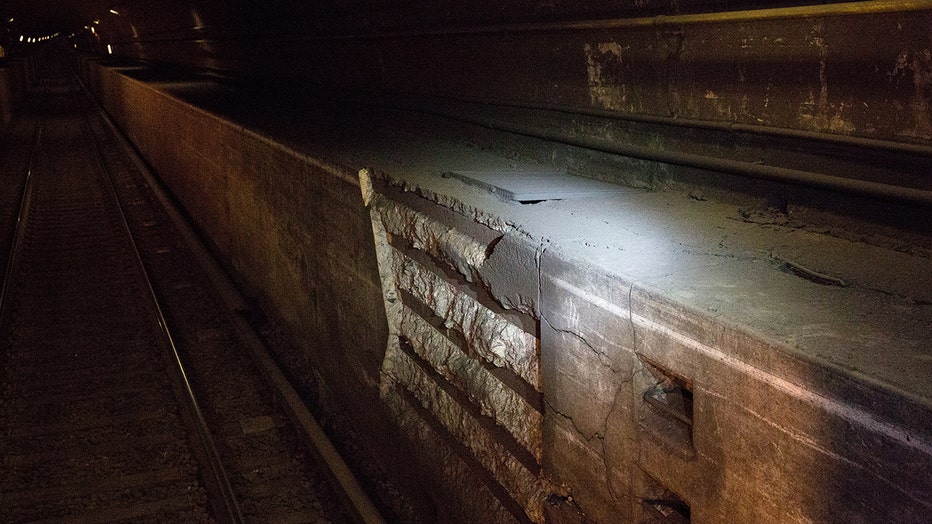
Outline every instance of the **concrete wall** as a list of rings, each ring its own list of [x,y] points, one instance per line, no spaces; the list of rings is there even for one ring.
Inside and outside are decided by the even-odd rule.
[[[497,231],[394,186],[375,176],[369,204],[372,208],[391,335],[382,371],[382,395],[412,439],[431,449],[446,441],[448,450],[429,455],[445,472],[454,490],[479,496],[462,481],[470,464],[485,471],[485,512],[497,521],[558,521],[579,511],[595,522],[657,522],[670,513],[692,522],[923,522],[930,507],[928,468],[932,462],[919,420],[928,420],[928,413],[907,400],[859,386],[843,373],[798,359],[786,348],[605,271],[558,248],[505,227]],[[882,422],[884,405],[915,413],[892,424]],[[486,367],[500,372],[486,379]]]
[[[548,413],[545,419],[545,470],[552,482],[576,487],[575,498],[597,521],[610,522],[619,514],[641,523],[651,498],[688,502],[694,522],[921,522],[930,504],[927,469],[932,459],[920,439],[912,442],[901,434],[908,429],[890,430],[857,406],[853,392],[831,391],[830,372],[795,361],[780,348],[749,333],[646,291],[637,284],[583,270],[586,264],[546,252],[542,258],[542,356]],[[691,391],[690,426],[645,402],[644,393],[660,382]],[[877,407],[889,401],[878,395],[870,403]]]
[[[694,2],[486,2],[465,6],[459,2],[356,2],[323,6],[311,4],[273,11],[253,4],[221,9],[212,2],[177,3],[167,10],[160,2],[133,2],[118,16],[103,16],[99,28],[103,43],[113,43],[116,53],[150,60],[171,62],[233,74],[255,75],[338,92],[396,91],[525,103],[554,103],[572,107],[605,110],[628,116],[660,116],[758,125],[926,144],[932,142],[932,119],[928,91],[932,36],[929,10],[896,11],[896,2],[867,2],[858,7],[815,6],[727,15],[735,10],[798,5],[811,2],[726,2],[709,0]]]
[[[177,198],[228,265],[267,310],[284,320],[303,350],[301,355],[280,355],[282,361],[297,364],[289,371],[301,387],[333,415],[351,420],[364,448],[374,450],[372,459],[384,462],[366,466],[405,477],[408,451],[391,437],[393,430],[378,399],[379,370],[385,350],[386,324],[368,214],[362,206],[356,174],[308,157],[187,104],[114,69],[84,61],[82,74],[108,111]]]
[[[392,436],[400,434],[419,452],[399,456],[396,466],[423,476],[442,515],[470,521],[532,522],[589,519],[598,522],[649,522],[689,512],[691,522],[924,522],[931,509],[927,404],[812,360],[712,314],[691,309],[498,222],[479,222],[446,199],[445,206],[397,188],[389,176],[364,171],[360,184],[354,172],[296,152],[182,102],[117,70],[87,63],[86,76],[111,113],[243,279],[300,336],[316,396],[344,411],[380,452],[405,452]]]

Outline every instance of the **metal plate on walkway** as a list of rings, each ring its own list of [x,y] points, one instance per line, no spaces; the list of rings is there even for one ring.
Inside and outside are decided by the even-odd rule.
[[[491,191],[505,200],[527,203],[548,200],[588,197],[622,192],[622,188],[616,185],[567,174],[564,170],[488,170],[454,171],[449,174],[467,183]]]

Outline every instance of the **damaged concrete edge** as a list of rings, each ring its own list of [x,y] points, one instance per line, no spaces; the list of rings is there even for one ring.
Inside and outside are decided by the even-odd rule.
[[[879,381],[874,378],[801,353],[749,328],[680,304],[667,304],[667,307],[674,307],[688,317],[707,320],[730,331],[743,333],[793,358],[838,374],[851,376],[873,388],[898,397],[908,399],[923,409],[932,410],[932,405],[929,400]],[[863,409],[842,404],[829,394],[816,393],[812,386],[801,386],[737,358],[714,350],[723,357],[728,356],[735,364],[740,363],[768,383],[781,384],[780,388],[814,399],[822,399],[818,403],[825,406],[833,405],[832,411],[849,420],[858,420],[864,426],[882,428],[880,432],[889,433],[897,441],[908,442],[915,439],[916,435],[907,435],[893,424],[882,420]],[[454,197],[440,194],[418,186],[410,189],[430,200],[481,221],[490,227],[504,226],[515,231],[519,230],[516,225],[506,223],[500,219],[489,216],[481,210],[463,203]],[[631,310],[631,294],[667,302],[659,299],[661,293],[647,285],[630,283],[628,310]],[[552,256],[570,259],[559,249],[551,250],[545,246],[537,260],[539,270],[543,256]],[[627,316],[631,318],[632,325],[640,324],[639,320],[652,322],[644,312],[628,311]],[[615,306],[594,295],[609,307]],[[686,339],[691,340],[683,334],[676,334]],[[711,346],[703,344],[705,348],[712,350]],[[619,275],[626,282],[631,280]],[[539,297],[538,302],[546,298]],[[698,344],[703,342],[693,341]]]
[[[473,454],[483,465],[508,491],[510,495],[522,505],[530,518],[535,522],[543,522],[543,495],[538,477],[517,461],[505,447],[487,432],[482,426],[463,410],[459,404],[426,376],[418,372],[415,365],[400,351],[386,361],[392,363],[384,370],[392,382],[403,386],[420,401],[423,407],[436,416],[443,426],[462,444],[470,448]]]
[[[479,273],[489,248],[459,233],[457,242],[450,242],[452,229],[430,218],[384,198],[375,191],[372,172],[366,168],[359,172],[362,198],[369,208],[390,335],[398,336],[404,318],[400,289],[409,292],[451,326],[455,324],[466,339],[471,350],[492,364],[509,369],[540,392],[539,353],[537,337],[493,311],[487,309],[473,296],[463,292],[442,276],[416,262],[393,246],[389,235],[397,235],[415,244],[414,247],[446,261],[468,280]]]
[[[503,233],[503,243],[510,235],[527,244],[518,249],[532,252],[531,271],[536,282],[532,294],[534,317],[552,327],[540,304],[551,298],[544,295],[545,280],[626,322],[630,326],[634,342],[633,351],[639,355],[638,340],[646,334],[655,334],[702,357],[724,365],[768,388],[810,405],[829,415],[882,436],[892,442],[932,456],[932,443],[921,429],[894,423],[887,413],[873,413],[870,408],[872,400],[877,393],[912,401],[915,409],[929,411],[929,402],[872,378],[805,354],[752,329],[708,312],[670,301],[659,290],[592,266],[593,271],[619,284],[614,293],[590,282],[582,284],[561,279],[547,270],[548,260],[570,265],[583,274],[592,263],[576,259],[544,238],[538,239],[535,250],[534,237],[502,219],[450,196],[391,180],[387,175],[380,175],[388,182]],[[488,263],[502,247],[501,242],[478,267],[470,267],[495,300],[507,308],[516,306],[494,281],[510,278],[507,272],[501,272],[488,279]],[[829,375],[849,377],[866,386],[864,390],[847,386],[845,381],[816,382],[816,378],[806,378],[811,371],[814,377]],[[839,286],[847,283],[809,272],[802,277],[822,283]],[[739,348],[748,344],[765,348],[767,354],[756,355]],[[792,372],[786,377],[775,371],[777,367],[789,365]],[[370,182],[367,200],[371,204],[373,190]],[[541,470],[541,481],[547,486],[546,472]],[[585,340],[575,329],[569,333]],[[527,304],[518,304],[518,308],[527,311]],[[539,391],[546,392],[546,385],[541,383]],[[791,268],[795,274],[805,269]],[[445,311],[436,310],[441,317]],[[506,253],[505,258],[515,258]]]
[[[363,169],[358,172],[358,184],[360,188],[364,204],[369,208],[380,280],[382,287],[382,293],[386,315],[390,340],[398,335],[396,327],[401,317],[402,307],[401,300],[393,283],[394,279],[392,272],[392,249],[387,239],[387,234],[376,210],[370,206],[376,195],[373,188],[371,173],[368,169]]]
[[[501,382],[477,361],[473,359],[414,312],[406,309],[401,325],[401,331],[418,355],[432,366],[446,380],[468,394],[478,406],[482,415],[492,418],[510,432],[513,437],[532,454],[539,464],[542,457],[541,414],[520,395]]]
[[[521,231],[518,226],[502,219],[498,216],[477,207],[465,203],[458,198],[435,191],[418,184],[412,184],[406,181],[394,179],[387,174],[379,173],[379,178],[406,191],[411,192],[430,201],[457,213],[489,228],[504,233],[511,231]]]
[[[360,172],[361,179],[365,179],[364,200],[371,209],[385,209],[382,219],[388,232],[404,238],[420,248],[419,244],[427,245],[426,251],[446,262],[469,282],[478,282],[488,293],[488,298],[504,309],[528,316],[530,321],[539,319],[538,282],[521,281],[522,271],[514,271],[512,265],[518,263],[530,275],[536,273],[534,266],[540,252],[550,241],[538,238],[525,230],[477,207],[465,204],[458,198],[431,191],[419,185],[393,179],[390,175],[363,168]],[[394,202],[391,195],[381,199],[372,179],[376,179],[405,194],[411,194],[479,227],[498,233],[494,238],[478,238],[457,230],[457,226],[445,223],[421,212],[406,209],[406,205]],[[418,233],[434,228],[432,240],[421,235],[411,235],[412,230]]]
[[[359,171],[361,196],[365,205],[369,208],[390,335],[380,373],[382,400],[388,403],[399,384],[421,403],[422,415],[437,423],[481,465],[480,479],[504,487],[507,494],[492,490],[504,505],[511,498],[521,506],[520,514],[535,522],[543,522],[544,485],[539,468],[542,452],[542,413],[492,369],[505,370],[540,395],[539,343],[536,337],[483,305],[476,297],[482,286],[474,282],[492,249],[451,226],[376,191],[372,170]],[[455,272],[447,275],[436,263],[449,265]],[[406,300],[415,310],[406,308]]]
[[[910,400],[923,409],[932,410],[929,402],[857,373],[800,353],[749,328],[680,304],[675,304],[661,298],[662,293],[647,286],[633,283],[628,279],[622,279],[629,288],[628,302],[623,305],[616,304],[564,280],[549,276],[555,285],[577,295],[596,306],[621,318],[630,319],[634,336],[637,341],[639,331],[650,331],[658,333],[715,361],[726,365],[760,382],[792,397],[817,406],[826,412],[857,425],[881,434],[906,447],[915,449],[927,454],[932,454],[932,443],[916,431],[910,432],[900,425],[884,419],[850,402],[843,402],[829,392],[821,391],[812,385],[782,377],[760,366],[723,351],[712,345],[657,321],[651,313],[638,307],[638,302],[655,301],[659,309],[674,308],[685,318],[703,320],[731,332],[728,338],[732,338],[739,333],[791,358],[799,359],[808,364],[847,376],[854,375],[858,381],[864,382],[886,393]],[[573,258],[565,254],[555,255],[568,261]],[[585,262],[577,260],[573,264],[587,266]],[[721,345],[727,345],[727,341],[719,341]]]
[[[527,333],[519,327],[484,307],[471,297],[459,292],[443,279],[397,251],[393,249],[392,272],[393,282],[398,289],[404,289],[430,308],[436,316],[443,318],[449,327],[456,327],[468,341],[469,347],[487,361],[499,367],[504,367],[512,371],[537,390],[541,392],[538,343],[536,336]]]

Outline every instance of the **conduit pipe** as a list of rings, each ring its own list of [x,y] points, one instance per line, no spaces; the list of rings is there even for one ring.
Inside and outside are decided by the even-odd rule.
[[[813,141],[857,148],[863,148],[886,152],[932,157],[932,147],[921,144],[904,143],[877,139],[757,125],[693,119],[670,116],[635,114],[609,110],[544,103],[492,100],[463,97],[451,97],[437,96],[456,101],[508,108],[546,111],[567,114],[589,116],[614,120],[688,128],[695,128],[726,132],[751,134],[763,136]]]
[[[302,34],[254,34],[225,37],[213,37],[211,41],[238,40],[261,40],[266,43],[279,42],[314,42],[351,40],[371,40],[475,35],[608,30],[646,28],[680,27],[686,25],[717,23],[739,23],[836,16],[857,16],[932,11],[932,0],[876,0],[872,1],[850,2],[783,8],[755,9],[691,14],[553,22],[503,24],[480,26],[446,27],[423,30],[384,31],[367,33],[333,34],[317,34],[313,37]],[[187,40],[185,37],[149,38],[144,42],[170,42]],[[138,46],[140,42],[134,40],[113,43],[131,43]]]
[[[740,23],[837,16],[857,16],[932,11],[932,0],[876,0],[781,8],[755,9],[691,14],[553,22],[502,24],[481,26],[444,27],[424,30],[385,31],[366,33],[334,34],[317,34],[311,37],[300,34],[280,35],[254,34],[223,38],[215,37],[212,40],[262,40],[266,42],[313,42],[351,40],[370,40],[498,34],[611,30],[624,29],[678,27],[689,25],[717,23]],[[145,42],[170,42],[184,40],[184,38],[171,37],[149,39]],[[121,43],[140,43],[127,41]]]
[[[829,190],[872,198],[895,203],[927,207],[932,207],[932,191],[835,176],[813,172],[682,152],[655,149],[589,136],[581,137],[547,129],[455,112],[419,107],[399,106],[400,109],[415,111],[453,119],[487,128],[550,141],[577,147],[645,160],[732,174],[751,178],[768,180]]]

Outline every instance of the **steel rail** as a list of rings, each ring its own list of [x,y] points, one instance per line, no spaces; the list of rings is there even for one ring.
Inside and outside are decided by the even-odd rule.
[[[183,390],[184,406],[193,419],[198,441],[207,460],[209,488],[216,489],[219,506],[216,510],[223,515],[216,515],[221,522],[241,523],[245,521],[230,481],[221,460],[206,420],[200,407],[171,332],[159,299],[143,262],[129,225],[115,189],[111,170],[105,161],[88,119],[87,113],[83,112],[83,120],[95,153],[95,157],[105,179],[108,195],[115,206],[121,226],[127,238],[132,256],[148,291],[161,332],[165,348],[174,364],[173,369]]]
[[[8,312],[7,301],[14,276],[16,263],[19,258],[25,235],[25,226],[31,206],[33,186],[33,172],[43,128],[43,118],[40,111],[39,120],[36,125],[25,179],[12,240],[4,276],[0,289],[0,329],[6,324]]]

